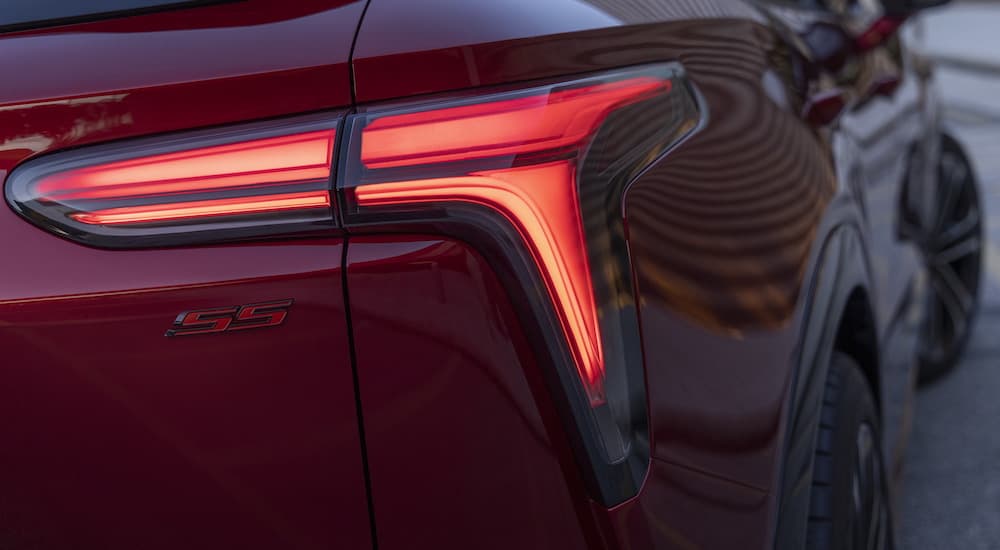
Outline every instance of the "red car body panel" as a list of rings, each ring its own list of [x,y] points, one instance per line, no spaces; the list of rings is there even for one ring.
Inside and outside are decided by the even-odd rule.
[[[370,538],[340,273],[343,247],[338,240],[148,251],[131,254],[92,250],[67,243],[59,254],[46,235],[17,220],[0,226],[8,237],[19,233],[26,250],[19,261],[5,264],[0,339],[5,349],[18,351],[4,358],[0,408],[7,419],[0,429],[7,444],[0,461],[5,477],[4,521],[18,530],[0,532],[0,539],[14,547],[78,548],[294,548],[365,547]],[[240,304],[253,299],[281,299],[296,297],[283,326],[235,333],[165,338],[163,333],[180,311]],[[50,251],[43,259],[30,250]]]
[[[6,208],[0,209],[0,234],[6,259],[0,262],[0,347],[4,350],[0,437],[6,442],[0,465],[5,470],[0,547],[53,548],[364,548],[371,540],[342,282],[343,239],[336,236],[313,240],[120,252],[83,247],[35,228]],[[365,3],[337,1],[277,2],[256,0],[242,4],[173,11],[12,34],[0,37],[0,70],[11,77],[0,92],[0,175],[26,160],[52,151],[99,142],[347,106],[352,102],[347,57]],[[282,326],[222,334],[164,338],[164,334],[180,312],[294,298]]]
[[[485,536],[482,546],[516,548],[584,548],[588,530],[593,530],[574,470],[563,467],[572,457],[559,455],[566,448],[551,441],[561,433],[553,411],[545,409],[546,390],[505,291],[484,259],[467,245],[449,239],[387,236],[352,238],[348,258],[348,282],[359,374],[360,399],[365,411],[365,435],[380,548],[460,547]]]
[[[646,483],[640,496],[608,512],[598,511],[612,547],[650,550],[663,548],[773,548],[771,541],[771,525],[765,520],[774,504],[771,496],[756,489],[709,476],[661,460],[653,460]],[[704,518],[726,518],[724,528]]]
[[[850,285],[817,278],[841,244],[834,228],[860,223],[848,202],[854,189],[845,187],[840,157],[831,154],[831,133],[803,122],[800,106],[825,89],[809,90],[793,51],[756,10],[744,2],[493,2],[483,5],[453,0],[414,3],[403,0],[378,0],[369,5],[354,51],[356,98],[361,106],[409,96],[474,97],[470,89],[517,86],[510,83],[542,81],[645,63],[679,60],[704,97],[710,117],[707,126],[635,181],[625,201],[630,250],[639,293],[654,461],[640,496],[594,520],[604,534],[628,547],[765,547],[770,545],[781,493],[801,484],[782,479],[791,402],[803,392],[796,367],[812,360],[815,345],[836,329],[839,313],[827,313],[825,322],[809,319],[828,306],[825,285]],[[911,392],[915,323],[898,321],[889,312],[914,305],[912,249],[898,246],[906,264],[885,287],[870,288],[894,296],[875,317],[877,337],[896,352],[886,360],[886,385],[901,389],[885,406],[888,419],[905,409]],[[882,137],[887,146],[903,153],[917,137],[909,128],[924,117],[914,95],[902,94],[896,98],[865,103],[865,117],[873,124],[895,124]],[[400,515],[381,514],[375,498],[378,538],[399,536],[409,528]],[[690,516],[668,509],[680,502],[707,513],[727,529],[705,528]],[[870,80],[894,66],[890,60],[866,73],[856,85],[863,93]],[[479,508],[470,507],[455,511],[459,523],[483,521]],[[878,175],[896,193],[903,173],[895,171]],[[866,260],[846,259],[862,272],[849,275],[864,285]],[[359,373],[380,364],[359,356]],[[886,234],[881,246],[896,247],[898,236]],[[897,461],[901,447],[893,444],[885,452]],[[443,260],[425,259],[425,270],[432,271]],[[353,265],[348,265],[349,289],[354,297]],[[365,299],[352,297],[352,308],[364,308]],[[370,460],[377,463],[380,449],[371,449]],[[433,28],[435,32],[413,33],[413,28]],[[576,467],[564,459],[564,470]]]
[[[683,47],[685,37],[692,41],[707,21],[717,20],[713,32],[726,32],[728,18],[759,19],[759,14],[743,2],[686,0],[674,2],[644,1],[629,3],[600,0],[586,2],[513,0],[480,3],[457,0],[434,0],[427,2],[409,2],[405,0],[381,0],[370,4],[361,27],[353,57],[357,102],[362,103],[400,97],[570,75],[667,60],[683,60],[690,52]],[[434,28],[434,32],[414,33],[413,28]]]
[[[854,285],[868,282],[858,242],[837,239],[840,226],[863,225],[828,131],[804,122],[803,60],[754,6],[742,0],[507,0],[487,2],[463,0],[248,0],[0,35],[0,74],[13,75],[0,90],[0,180],[23,163],[47,153],[118,140],[316,112],[340,116],[415,99],[461,98],[650,63],[681,62],[705,109],[701,128],[634,180],[623,202],[645,364],[651,457],[639,494],[609,509],[587,492],[571,429],[560,415],[511,289],[488,258],[460,235],[331,227],[316,237],[160,249],[100,250],[60,239],[0,207],[0,346],[2,374],[0,438],[8,444],[1,456],[0,546],[107,548],[663,548],[772,548],[785,493],[803,487],[782,474],[811,475],[810,467],[786,468],[789,440],[806,441],[812,432],[797,430],[794,399],[808,394],[796,368],[830,350],[823,344],[835,327],[810,327],[810,314],[836,324],[844,301],[823,285],[847,285],[823,269],[831,250],[844,249]],[[295,300],[280,327],[168,339],[163,335],[181,312],[288,299]],[[891,335],[913,333],[879,312],[877,332],[908,377],[910,343]],[[899,310],[908,302],[910,269],[898,270]],[[914,136],[880,133],[890,149],[907,150]],[[918,121],[921,109],[897,100],[897,110]]]
[[[774,38],[752,10],[740,2],[647,2],[630,8],[611,2],[499,2],[484,8],[459,1],[439,0],[428,5],[393,0],[372,2],[361,28],[354,56],[358,102],[429,93],[464,94],[457,90],[600,71],[616,67],[674,59],[681,60],[715,116],[703,130],[635,181],[626,201],[631,251],[640,300],[644,341],[654,459],[646,485],[637,499],[593,520],[606,536],[629,541],[624,547],[730,547],[738,541],[756,547],[766,544],[774,518],[776,474],[799,326],[795,322],[809,256],[808,242],[819,226],[824,206],[836,185],[829,158],[796,113],[774,104],[765,85]],[[379,543],[410,530],[401,505],[389,511],[379,506],[379,468],[372,466]],[[669,510],[683,502],[686,510],[713,510],[713,517],[725,519],[727,530],[703,529]],[[378,295],[372,282],[358,295],[353,261],[348,263],[348,278],[354,312],[362,310]],[[799,142],[795,154],[808,160],[809,173],[783,165],[784,151],[767,144]],[[476,524],[493,515],[470,505],[447,515]],[[400,341],[421,341],[426,326],[412,323],[395,326]],[[772,200],[775,196],[800,197],[804,194],[819,199],[806,209]],[[405,29],[433,17],[437,32],[407,35]],[[388,331],[355,324],[355,339],[378,338]],[[428,278],[449,261],[445,258],[421,258]],[[358,354],[360,376],[386,362]],[[405,275],[384,286],[405,288],[413,273],[405,264],[395,267]],[[498,478],[517,465],[502,462],[489,470]],[[702,189],[668,194],[668,189],[684,189],[696,177]],[[382,448],[369,447],[369,459],[377,465]],[[455,300],[467,303],[494,300],[483,295]],[[761,188],[761,204],[752,205],[753,188]],[[751,156],[761,160],[755,172],[745,164]],[[348,258],[362,253],[355,239]],[[434,510],[415,513],[431,522]],[[771,126],[760,126],[760,115],[769,117]],[[393,486],[405,485],[406,476],[398,476]],[[733,208],[743,198],[747,212]],[[564,469],[573,470],[573,460],[563,460]],[[745,255],[716,250],[720,245]],[[766,115],[756,112],[763,106],[772,108]],[[762,216],[770,205],[774,217]],[[406,337],[407,325],[417,330]]]
[[[506,293],[489,266],[468,244],[438,237],[353,237],[348,256],[348,279],[359,376],[378,540],[380,548],[423,548],[462,547],[472,541],[484,548],[580,548],[606,541],[628,548],[646,549],[692,545],[721,549],[743,544],[761,548],[769,536],[768,517],[772,499],[768,493],[654,459],[642,495],[610,511],[591,502],[580,490],[579,476],[545,386]],[[727,517],[726,530],[704,521],[705,517]]]
[[[33,155],[95,142],[322,110],[351,105],[351,91],[348,61],[351,45],[364,5],[364,1],[322,0],[288,3],[269,0],[255,0],[237,8],[223,4],[190,10],[173,11],[9,34],[0,39],[5,54],[0,61],[2,74],[22,76],[10,79],[0,92],[0,171],[6,172]]]

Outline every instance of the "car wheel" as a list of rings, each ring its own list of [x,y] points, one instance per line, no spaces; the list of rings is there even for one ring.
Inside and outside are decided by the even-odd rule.
[[[882,549],[891,548],[891,519],[880,443],[881,439],[880,425],[871,389],[863,373],[849,357],[835,353],[827,378],[816,446],[806,548],[811,550]]]
[[[969,162],[958,144],[948,138],[944,138],[938,173],[938,215],[923,244],[923,248],[930,284],[924,328],[920,351],[920,382],[927,382],[940,377],[957,364],[969,340],[977,307],[983,247],[983,227],[978,188]]]

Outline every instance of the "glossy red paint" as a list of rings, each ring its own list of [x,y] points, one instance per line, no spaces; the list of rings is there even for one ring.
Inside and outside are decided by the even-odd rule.
[[[551,399],[503,286],[485,261],[467,244],[438,237],[353,237],[348,255],[347,276],[350,296],[379,547],[387,548],[457,548],[475,540],[480,548],[630,548],[641,550],[660,548],[722,548],[733,547],[762,548],[770,536],[773,496],[764,490],[732,482],[676,464],[654,460],[642,492],[634,500],[610,510],[594,505],[580,489],[576,465],[561,425],[551,408]],[[726,518],[726,529],[720,529],[710,518]]]
[[[0,36],[0,74],[32,76],[8,79],[0,91],[0,172],[8,172],[19,162],[44,152],[101,141],[302,113],[350,105],[351,91],[348,61],[352,40],[365,3],[361,0],[307,0],[291,3],[274,0],[251,0],[234,4],[224,4],[22,32]]]
[[[681,62],[712,115],[697,134],[633,179],[622,204],[601,205],[627,215],[618,250],[628,254],[636,291],[615,303],[641,322],[642,338],[632,351],[644,358],[651,458],[638,495],[613,509],[596,505],[586,485],[576,435],[565,420],[509,278],[461,235],[383,234],[399,228],[325,226],[312,234],[213,246],[107,251],[62,240],[0,207],[0,373],[1,454],[0,546],[109,548],[606,548],[774,547],[772,538],[803,531],[813,448],[787,444],[812,440],[808,382],[823,378],[818,369],[835,327],[807,325],[806,311],[829,323],[839,320],[845,304],[813,300],[836,276],[892,257],[894,268],[868,287],[879,312],[873,341],[909,329],[890,325],[915,271],[911,253],[890,230],[836,242],[838,226],[867,227],[854,187],[841,179],[858,167],[900,182],[902,160],[920,134],[914,77],[885,105],[863,107],[847,89],[843,121],[882,146],[858,145],[857,157],[842,158],[830,131],[802,119],[806,91],[830,91],[807,76],[803,55],[774,28],[780,18],[745,0],[422,0],[248,0],[0,35],[0,179],[34,157],[94,144],[319,112],[334,117],[418,102],[425,93],[440,99],[564,82],[571,78],[648,63]],[[416,117],[428,126],[405,138],[436,162],[469,159],[503,136],[507,153],[531,150],[504,126],[441,124]],[[368,205],[441,198],[484,201],[465,173],[431,187],[413,177],[385,179],[356,196]],[[281,196],[278,203],[184,201],[156,214],[157,221],[186,219],[232,209],[327,208],[331,194],[311,188],[307,196]],[[381,128],[389,138],[360,155],[374,170],[408,168],[396,133],[416,119],[403,117]],[[190,173],[170,174],[171,159],[161,159],[156,178],[141,177],[144,194],[187,189]],[[81,220],[109,226],[151,221],[150,211],[100,207]],[[571,181],[575,174],[565,160],[520,170],[535,184]],[[906,405],[906,350],[893,357],[898,403],[885,402],[887,420]],[[886,255],[824,265],[828,241],[834,250],[878,246]],[[326,177],[334,163],[283,165],[282,176]],[[886,212],[896,211],[897,184],[862,191]],[[181,313],[181,325],[207,323],[211,333],[169,339],[163,334]],[[548,188],[544,203],[578,222],[573,198]],[[542,135],[546,147],[579,143],[580,133]],[[242,186],[244,173],[213,172],[213,185]],[[295,306],[274,312],[253,306],[289,299]],[[69,193],[106,192],[99,186],[53,187]],[[274,327],[233,331],[241,321]],[[871,282],[853,271],[845,285]],[[587,304],[584,318],[609,313]],[[860,60],[866,69],[894,62]],[[909,125],[890,125],[908,112]]]
[[[431,15],[404,1],[384,0],[371,5],[362,26],[355,53],[356,87],[359,101],[493,85],[528,79],[544,79],[629,65],[682,59],[694,83],[711,88],[710,112],[735,111],[734,116],[712,120],[706,132],[728,132],[734,120],[753,125],[753,118],[738,113],[744,104],[731,101],[744,82],[720,71],[714,56],[749,56],[757,69],[766,70],[767,34],[756,11],[739,2],[681,3],[672,6],[648,1],[633,11],[611,2],[507,2],[501,7],[473,7],[458,1],[436,0],[440,32],[419,35],[404,42],[386,37]],[[733,339],[731,334],[707,334],[694,346],[679,332],[664,331],[660,319],[686,312],[651,313],[663,300],[663,288],[644,286],[640,277],[640,298],[650,399],[653,454],[698,469],[706,468],[714,475],[766,490],[771,485],[790,370],[790,345],[794,331],[762,335],[759,347]],[[743,421],[722,429],[721,435],[732,429],[734,438],[750,438],[746,455],[733,456],[731,447],[715,448],[719,427],[705,411],[732,399],[759,407],[753,414],[762,418],[747,433]],[[760,377],[761,391],[744,397],[745,380],[727,375],[735,366],[720,364],[718,374],[703,380],[705,362],[713,349],[726,349],[715,360],[746,355],[747,362],[766,364],[775,371]],[[630,239],[639,241],[638,253],[633,248],[633,260],[641,270],[659,268],[665,258],[647,261],[645,250],[668,238],[658,232],[646,232],[647,223],[656,223],[659,219],[642,214],[629,224]],[[734,35],[741,40],[703,60],[696,55],[706,40],[725,42]],[[688,379],[697,384],[716,383],[712,392],[693,391]],[[784,112],[780,118],[795,126],[798,113]],[[644,177],[650,187],[660,179],[655,172]],[[664,201],[664,197],[642,195],[646,203]],[[544,18],[550,10],[560,10],[561,18]],[[758,510],[764,522],[769,512],[766,505]],[[673,158],[667,157],[660,171],[669,169]],[[707,151],[707,146],[694,146],[696,155]],[[530,20],[535,27],[524,27],[522,20]],[[733,72],[746,67],[735,61]],[[674,429],[684,425],[684,438]],[[641,179],[633,188],[646,189]],[[829,180],[812,179],[822,186]],[[751,85],[760,90],[760,79]],[[685,173],[694,182],[699,177]]]
[[[718,41],[710,56],[689,58],[685,66],[697,84],[712,120],[697,134],[654,165],[633,183],[625,200],[632,265],[636,276],[648,379],[654,457],[766,491],[778,485],[786,412],[802,329],[801,312],[814,242],[838,183],[825,140],[803,121],[795,104],[775,102],[768,94],[767,75],[779,71],[770,61],[784,52],[756,23],[733,22],[725,26],[731,41]],[[718,25],[704,21],[699,33],[711,37]]]
[[[445,91],[499,85],[620,68],[633,65],[686,59],[699,37],[725,38],[725,28],[736,22],[765,22],[760,12],[745,1],[701,0],[620,2],[612,0],[507,0],[496,2],[470,2],[463,0],[381,0],[370,3],[360,30],[354,54],[356,98],[361,103]],[[433,28],[435,32],[413,32],[420,28]]]
[[[0,210],[0,347],[3,351],[0,437],[8,443],[0,459],[5,495],[0,505],[0,546],[41,548],[366,548],[372,545],[342,285],[343,241],[332,237],[211,247],[109,251],[74,244],[29,224],[5,205]],[[11,77],[0,91],[0,179],[22,162],[53,151],[107,141],[339,108],[351,104],[348,53],[365,2],[251,0],[0,36],[0,71]],[[280,327],[171,338],[164,335],[180,312],[290,299],[296,300]],[[325,135],[318,168],[329,173]],[[328,204],[328,192],[313,198]]]
[[[13,546],[113,548],[364,548],[370,541],[340,270],[343,246],[336,240],[126,252],[92,250],[48,235],[6,212],[0,218],[0,232],[6,243],[20,242],[18,261],[5,263],[0,291],[0,346],[5,350],[0,412],[7,419],[0,432],[9,445],[0,458],[7,498],[0,505],[0,511],[17,532],[3,531],[0,540]],[[180,311],[295,296],[296,301],[281,327],[170,338],[163,335]]]
[[[513,0],[491,2],[379,0],[370,5],[359,34],[354,57],[356,97],[364,109],[375,102],[426,94],[462,96],[471,88],[515,89],[525,84],[639,64],[679,60],[701,92],[712,117],[701,132],[633,183],[625,202],[629,247],[636,277],[649,396],[653,465],[642,494],[622,509],[647,509],[644,521],[662,518],[674,504],[694,501],[662,489],[683,484],[662,479],[684,478],[705,486],[705,500],[727,502],[716,507],[692,505],[692,510],[712,510],[713,524],[737,525],[742,538],[732,539],[701,524],[648,529],[651,547],[720,546],[738,540],[752,546],[769,546],[783,490],[809,483],[809,479],[786,482],[786,438],[810,439],[798,421],[795,403],[805,391],[792,385],[803,362],[823,362],[818,346],[832,329],[807,326],[803,311],[827,308],[826,318],[839,319],[839,305],[815,304],[807,292],[823,269],[820,253],[835,225],[855,219],[854,198],[840,179],[843,159],[831,153],[830,134],[802,116],[808,90],[830,92],[822,83],[806,82],[798,45],[785,42],[757,7],[742,1],[617,2],[600,0],[533,2]],[[892,150],[903,151],[908,137],[893,136]],[[890,117],[883,111],[868,115],[884,122]],[[661,475],[668,463],[680,474]],[[889,326],[880,324],[877,334],[889,334]],[[856,96],[848,89],[848,110]],[[896,242],[886,243],[888,249],[904,248]],[[426,26],[435,32],[412,32]]]
[[[637,498],[610,511],[598,509],[596,513],[607,527],[609,547],[639,550],[650,550],[666,548],[772,548],[770,541],[771,523],[761,520],[773,506],[773,496],[754,488],[733,484],[715,477],[666,462],[654,460],[642,493]],[[725,525],[720,525],[705,518],[726,517]]]
[[[473,249],[457,241],[436,238],[352,237],[348,255],[347,282],[351,298],[352,319],[379,548],[463,548],[472,541],[481,548],[585,548],[595,533],[563,433],[507,295],[491,269]]]

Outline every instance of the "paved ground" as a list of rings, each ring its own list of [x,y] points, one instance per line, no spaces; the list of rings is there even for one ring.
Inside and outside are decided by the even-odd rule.
[[[918,398],[914,429],[908,453],[901,516],[902,549],[907,550],[936,549],[1000,549],[1000,74],[993,75],[941,70],[950,119],[961,139],[972,152],[983,187],[982,197],[988,217],[986,229],[989,240],[981,310],[973,340],[961,366],[950,376],[921,391]],[[985,41],[1000,44],[1000,6],[996,6],[992,36]],[[1000,63],[1000,46],[988,49]]]

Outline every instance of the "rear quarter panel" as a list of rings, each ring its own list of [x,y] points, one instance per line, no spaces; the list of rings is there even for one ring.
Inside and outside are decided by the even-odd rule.
[[[365,548],[371,544],[342,282],[343,239],[335,234],[310,240],[125,251],[99,250],[71,243],[27,223],[4,204],[0,209],[0,431],[0,486],[0,547],[9,548]],[[335,0],[284,2],[255,0],[3,35],[0,39],[0,70],[6,84],[0,90],[0,179],[24,161],[54,151],[101,142],[315,111],[337,114],[351,102],[347,56],[364,3]],[[232,333],[165,338],[165,332],[182,311],[294,298],[295,302],[282,326]]]
[[[354,59],[358,102],[369,103],[405,95],[441,92],[579,74],[644,63],[680,60],[703,95],[710,114],[704,130],[660,161],[632,185],[625,203],[630,247],[639,294],[655,457],[645,487],[637,500],[598,515],[597,525],[626,547],[766,547],[772,532],[785,423],[808,279],[827,207],[839,188],[827,134],[806,126],[798,115],[804,97],[792,65],[793,54],[756,9],[741,1],[679,2],[524,2],[513,0],[482,6],[458,1],[437,0],[419,5],[399,0],[377,0],[371,4],[360,33]],[[405,524],[436,521],[436,509],[396,503],[379,507],[380,447],[372,447],[373,483],[380,541],[400,541]],[[466,518],[483,510],[442,499],[450,517]],[[353,308],[364,308],[374,293],[355,296],[355,266],[347,266]],[[515,463],[496,463],[498,478],[507,475]],[[359,354],[359,375],[373,366]],[[560,451],[563,471],[574,471]],[[435,32],[405,32],[415,28],[433,28]],[[455,465],[473,475],[474,466]]]
[[[0,368],[4,381],[0,388],[2,485],[0,543],[11,548],[326,548],[336,545],[363,547],[370,542],[340,270],[343,245],[337,240],[132,252],[90,250],[44,234],[8,212],[0,217],[0,235],[26,249],[4,264],[0,303]],[[231,333],[165,338],[164,333],[180,311],[294,297],[286,322],[279,327]]]
[[[653,460],[643,492],[634,500],[611,511],[598,511],[596,525],[625,547],[768,547],[772,542],[791,416],[799,426],[813,425],[810,406],[790,408],[794,402],[817,402],[813,390],[825,377],[824,368],[847,297],[854,284],[874,290],[867,255],[871,249],[855,190],[845,184],[844,170],[831,129],[810,127],[801,117],[808,89],[827,91],[828,84],[807,81],[799,53],[755,6],[741,0],[616,2],[611,0],[470,3],[457,0],[373,0],[362,26],[354,55],[357,101],[364,105],[421,94],[464,94],[464,90],[576,75],[644,63],[680,61],[703,96],[709,116],[702,131],[661,160],[631,186],[625,205],[630,249],[639,295],[651,416]],[[372,468],[380,540],[399,542],[406,525],[436,521],[436,508],[394,502],[379,508],[379,466]],[[809,485],[813,432],[804,428],[793,435],[803,464],[793,464],[794,478]],[[470,518],[485,508],[466,507],[441,497],[449,518]],[[549,438],[565,473],[574,471],[557,437]],[[352,307],[365,308],[375,293],[368,290]],[[509,475],[517,465],[498,463],[497,477]],[[353,296],[355,266],[348,265],[348,280]],[[886,333],[888,315],[879,314],[880,333]],[[379,269],[388,277],[394,267],[384,263]],[[359,356],[361,377],[369,365]],[[455,465],[473,475],[476,467]],[[372,464],[381,460],[376,446]],[[852,266],[840,273],[840,261]]]

